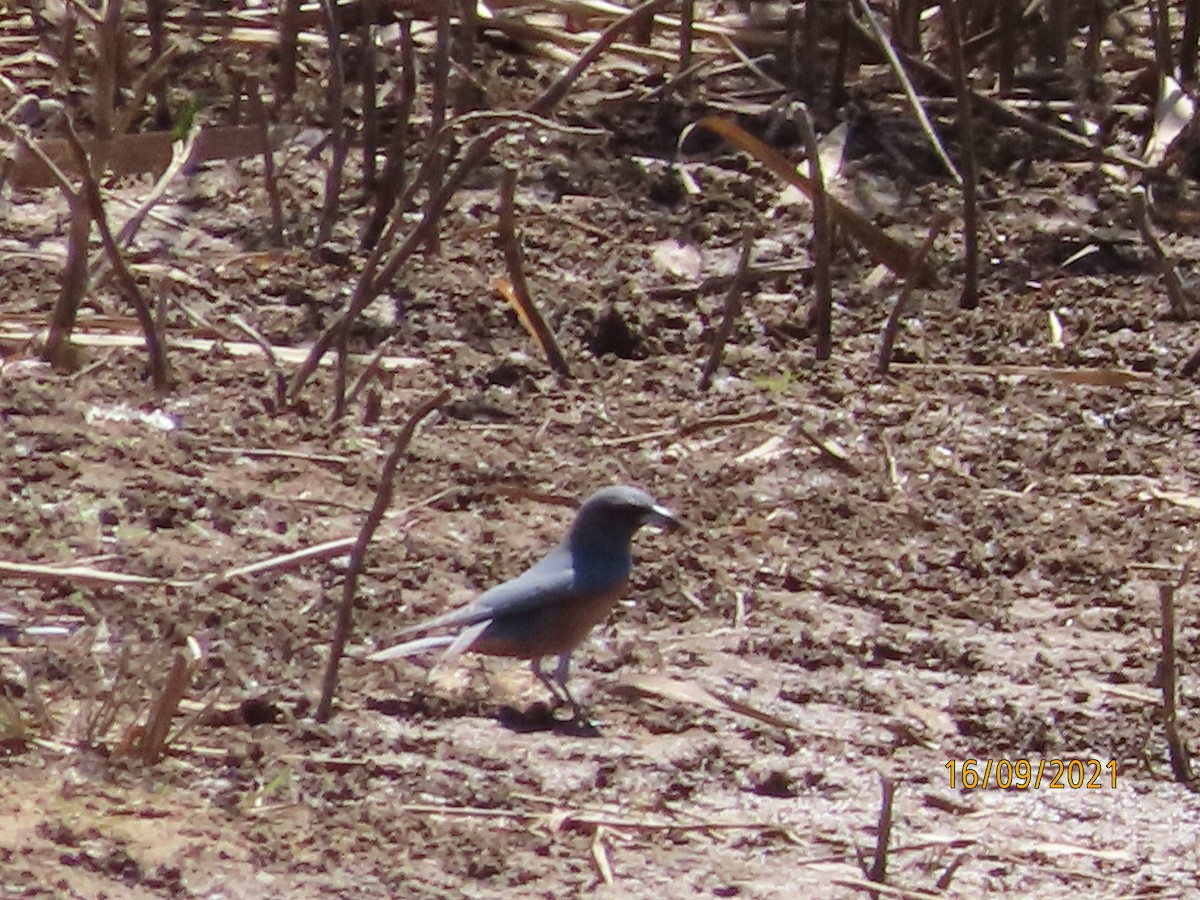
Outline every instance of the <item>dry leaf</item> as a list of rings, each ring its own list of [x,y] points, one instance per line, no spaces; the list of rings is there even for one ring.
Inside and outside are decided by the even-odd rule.
[[[657,696],[664,699],[687,703],[714,711],[739,714],[785,730],[795,730],[795,726],[791,723],[730,697],[721,695],[693,681],[683,681],[658,674],[632,674],[622,678],[617,688],[641,695]]]
[[[700,250],[693,245],[685,244],[669,238],[653,245],[651,260],[657,268],[681,280],[693,280],[698,278],[702,270],[702,260]]]

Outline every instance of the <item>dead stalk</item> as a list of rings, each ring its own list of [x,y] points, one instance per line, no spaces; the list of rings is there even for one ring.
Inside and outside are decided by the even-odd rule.
[[[405,157],[408,147],[411,116],[416,90],[415,52],[412,38],[411,19],[401,18],[398,35],[400,62],[400,94],[397,104],[396,123],[388,148],[383,172],[373,190],[375,204],[370,218],[360,238],[360,248],[367,249],[375,247],[393,209],[405,186]]]
[[[330,131],[331,159],[326,174],[324,203],[318,229],[317,244],[322,245],[329,241],[338,216],[344,164],[348,154],[348,143],[344,121],[344,71],[341,40],[341,31],[336,0],[320,0],[328,41],[329,63],[329,81],[327,96]]]
[[[1150,216],[1149,204],[1145,186],[1137,186],[1132,193],[1135,217],[1142,238],[1153,256],[1156,269],[1163,280],[1172,317],[1181,320],[1186,320],[1190,314],[1190,305],[1184,291],[1183,283],[1175,266],[1168,257],[1154,231]]]
[[[942,9],[945,20],[957,100],[957,112],[962,154],[963,174],[960,180],[963,194],[963,228],[964,280],[959,304],[961,309],[974,309],[978,307],[979,257],[979,241],[977,187],[978,180],[972,107],[972,98],[962,43],[962,16],[958,0],[947,0]]]
[[[679,38],[679,58],[678,73],[681,75],[691,67],[693,52],[694,0],[681,0]]]
[[[419,423],[449,400],[450,390],[444,389],[436,396],[419,407],[409,418],[397,436],[391,452],[385,462],[381,475],[381,483],[370,511],[360,530],[349,560],[343,584],[343,594],[339,608],[322,685],[322,692],[315,715],[317,722],[329,721],[337,685],[338,670],[352,626],[352,612],[358,577],[364,567],[366,551],[373,535],[391,503],[395,473]]]
[[[887,375],[892,361],[895,339],[900,325],[908,311],[912,295],[918,280],[910,275],[905,280],[893,309],[886,323],[881,337],[879,362],[877,368],[880,375]],[[947,214],[936,216],[924,241],[917,253],[917,264],[913,271],[921,270],[936,240],[951,219]]]
[[[244,88],[248,102],[250,122],[258,132],[263,160],[263,177],[264,187],[268,200],[271,217],[270,236],[273,247],[282,247],[284,243],[282,206],[276,178],[273,150],[270,139],[267,115],[261,98],[260,87],[256,78],[250,77],[247,81]]]
[[[512,300],[520,316],[546,356],[553,371],[564,377],[570,377],[569,367],[550,328],[533,302],[524,273],[523,255],[516,229],[515,198],[516,171],[507,167],[502,175],[497,237],[501,246],[507,267]]]
[[[280,413],[286,408],[286,398],[287,380],[278,360],[273,347],[261,332],[253,327],[240,315],[235,314],[230,317],[230,322],[239,330],[248,337],[262,350],[265,359],[272,372],[275,384],[275,410]]]
[[[437,188],[441,185],[445,164],[439,138],[445,123],[448,104],[451,30],[449,9],[443,9],[436,17],[436,31],[430,104],[428,153],[429,163],[426,176],[427,204],[432,206],[436,200]],[[435,214],[435,224],[427,234],[426,253],[434,257],[440,253],[439,237],[436,221],[441,215]],[[451,153],[447,147],[447,157]]]
[[[161,338],[155,326],[152,310],[142,295],[123,257],[109,226],[98,184],[90,166],[87,154],[71,119],[64,111],[65,133],[83,180],[82,195],[90,209],[90,214],[97,226],[103,247],[122,293],[133,308],[143,332],[148,358],[148,364],[153,385],[157,392],[165,393],[169,387],[168,367]]]
[[[900,54],[895,50],[879,22],[865,0],[855,0],[857,7],[870,28],[873,41],[884,54],[901,85],[922,130],[937,156],[956,183],[961,184],[962,179],[938,138],[916,91],[908,75]]]
[[[376,179],[376,163],[378,140],[377,81],[376,23],[378,19],[378,0],[365,0],[362,4],[362,22],[360,28],[361,70],[362,134],[362,183],[365,196],[369,196]]]
[[[797,110],[796,117],[806,146],[809,163],[809,180],[812,186],[813,228],[810,254],[813,261],[815,297],[812,304],[816,314],[817,335],[816,340],[816,359],[829,360],[832,348],[832,308],[833,304],[831,272],[832,256],[832,234],[824,178],[820,161],[820,148],[808,110],[802,103]]]
[[[713,339],[713,343],[708,357],[702,369],[699,385],[699,390],[706,391],[711,385],[714,374],[720,363],[724,348],[732,334],[741,309],[741,298],[748,280],[747,275],[754,239],[752,230],[748,228],[742,234],[742,245],[737,268],[724,300],[724,312],[722,321]]]
[[[877,839],[873,858],[869,869],[864,869],[864,874],[869,881],[883,885],[886,881],[887,864],[893,817],[893,801],[895,784],[893,780],[881,774],[881,803],[877,825]]]
[[[1163,724],[1172,770],[1176,781],[1187,786],[1194,791],[1197,787],[1190,762],[1190,756],[1185,742],[1178,729],[1177,716],[1177,674],[1175,640],[1176,623],[1175,606],[1175,592],[1185,579],[1186,575],[1180,577],[1179,584],[1160,584],[1159,589],[1161,628],[1159,674],[1163,699]]]
[[[285,103],[293,97],[297,86],[296,71],[298,37],[301,29],[300,24],[301,0],[280,0],[278,19],[278,63],[276,87],[280,103]]]
[[[185,651],[180,650],[175,653],[171,669],[162,690],[153,706],[137,748],[137,754],[145,764],[152,765],[161,760],[165,752],[171,723],[188,688],[193,667]]]

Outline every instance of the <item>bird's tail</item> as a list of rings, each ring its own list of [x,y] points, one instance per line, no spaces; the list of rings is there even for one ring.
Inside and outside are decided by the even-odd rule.
[[[376,662],[408,657],[418,655],[428,651],[448,647],[454,642],[454,635],[441,635],[421,638],[410,641],[372,653],[365,658],[369,661]]]

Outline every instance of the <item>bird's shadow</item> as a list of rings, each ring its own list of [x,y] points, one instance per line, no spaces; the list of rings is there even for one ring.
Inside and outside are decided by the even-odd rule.
[[[545,732],[558,735],[589,738],[600,737],[601,733],[595,724],[588,720],[577,716],[566,720],[555,717],[553,708],[546,704],[540,702],[523,711],[511,706],[505,706],[500,709],[498,719],[501,726],[515,733],[523,734]]]

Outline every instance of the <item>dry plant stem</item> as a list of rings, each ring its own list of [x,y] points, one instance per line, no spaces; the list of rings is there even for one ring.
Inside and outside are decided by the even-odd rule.
[[[433,77],[431,90],[428,151],[429,161],[427,177],[427,204],[431,206],[436,202],[437,186],[441,185],[444,167],[440,137],[445,121],[449,89],[450,49],[451,32],[449,8],[444,8],[436,19],[436,36],[434,52]],[[426,253],[435,257],[440,251],[436,215],[434,225],[427,236]]]
[[[899,80],[922,129],[945,168],[957,184],[961,185],[962,179],[947,154],[936,134],[901,60],[900,56],[891,44],[881,26],[865,0],[855,0],[856,4],[872,31],[875,43],[885,55],[894,73]]]
[[[147,0],[147,13],[150,36],[150,57],[152,68],[157,66],[163,55],[165,46],[164,36],[165,0]],[[165,80],[158,82],[155,86],[155,122],[157,127],[166,128],[169,123],[169,109],[167,105],[167,88]]]
[[[1186,297],[1181,279],[1175,266],[1169,259],[1154,231],[1150,216],[1146,189],[1140,185],[1132,193],[1135,215],[1142,239],[1152,253],[1158,273],[1163,280],[1172,316],[1180,320],[1188,318],[1190,306]]]
[[[1175,585],[1161,584],[1159,589],[1161,624],[1161,637],[1159,667],[1159,678],[1162,687],[1163,701],[1163,724],[1173,773],[1176,781],[1195,789],[1189,754],[1185,743],[1178,730],[1177,719],[1177,673],[1175,643]]]
[[[978,180],[970,88],[962,46],[962,16],[958,0],[945,0],[941,9],[945,18],[957,101],[957,114],[962,148],[963,178],[960,182],[963,193],[963,249],[964,278],[959,304],[961,309],[974,309],[978,306],[979,256],[977,185]]]
[[[436,396],[419,407],[409,418],[398,435],[381,473],[381,483],[372,507],[361,529],[351,554],[344,580],[342,600],[339,609],[322,686],[322,693],[315,715],[317,722],[329,721],[337,685],[338,670],[350,632],[352,613],[358,575],[362,571],[369,542],[391,502],[395,473],[417,427],[421,421],[449,400],[450,392],[446,388]]]
[[[1107,13],[1105,1],[1101,0],[1089,0],[1088,4],[1090,13],[1088,29],[1088,36],[1083,58],[1083,80],[1087,97],[1098,100],[1101,88],[1101,46],[1105,37]]]
[[[378,0],[362,0],[362,23],[360,27],[361,62],[361,87],[363,116],[362,129],[362,180],[364,192],[368,197],[376,178],[376,162],[378,142],[377,83],[376,27],[378,12]]]
[[[1186,0],[1184,11],[1184,26],[1180,49],[1180,68],[1182,80],[1190,85],[1194,82],[1197,72],[1198,43],[1200,43],[1200,0]]]
[[[960,853],[949,863],[935,884],[936,891],[943,892],[948,890],[954,875],[957,871],[968,858],[967,853]]]
[[[427,235],[436,225],[441,212],[470,174],[489,157],[492,148],[508,130],[505,126],[496,126],[480,134],[467,145],[457,166],[437,191],[436,202],[428,205],[421,219],[388,258],[376,276],[375,270],[390,242],[381,242],[364,268],[351,301],[340,317],[318,337],[308,357],[293,376],[289,394],[293,402],[340,332],[356,319],[362,311],[394,278],[406,261],[425,240]],[[577,61],[528,108],[527,112],[543,117],[566,95],[577,80],[616,40],[625,30],[663,5],[668,0],[649,0],[612,23]],[[401,221],[397,216],[388,232],[398,230]]]
[[[348,143],[344,118],[344,73],[340,26],[337,11],[337,0],[320,0],[328,41],[329,63],[329,84],[327,92],[328,114],[330,125],[331,160],[326,175],[324,203],[318,229],[317,244],[322,245],[329,241],[337,219],[345,160],[348,154]]]
[[[230,317],[230,322],[261,348],[274,377],[275,385],[275,409],[280,412],[286,407],[286,400],[287,379],[279,363],[273,348],[264,336],[239,315],[235,314]]]
[[[113,138],[129,132],[135,119],[142,114],[144,103],[151,90],[157,87],[165,90],[165,80],[171,64],[181,51],[179,45],[172,43],[154,62],[151,66],[138,80],[122,108],[114,117]]]
[[[67,252],[59,295],[55,307],[42,357],[53,365],[74,368],[70,343],[79,308],[88,284],[88,246],[92,220],[88,205],[84,199],[66,186],[61,187],[67,199],[70,212],[70,224],[68,232]]]
[[[1022,15],[1021,0],[1000,0],[999,17],[999,35],[997,68],[998,88],[1001,96],[1010,96],[1014,90],[1019,31]]]
[[[810,253],[813,261],[815,298],[813,302],[816,315],[816,359],[829,360],[832,348],[832,308],[833,304],[831,272],[832,238],[826,191],[820,160],[820,148],[807,107],[799,105],[796,116],[806,146],[809,163],[809,180],[812,185],[813,229]]]
[[[98,184],[88,163],[87,154],[70,118],[65,117],[65,133],[83,178],[82,195],[90,208],[90,213],[97,226],[102,244],[122,293],[133,308],[143,332],[152,384],[157,392],[164,393],[169,389],[169,378],[165,352],[158,332],[155,327],[152,311],[137,286],[136,282],[126,264],[109,226]]]
[[[347,393],[345,402],[346,406],[352,405],[357,398],[378,372],[382,360],[395,341],[397,336],[393,335],[385,339],[378,347],[365,367]]]
[[[108,685],[104,685],[102,674],[94,683],[95,690],[104,694],[98,708],[93,711],[90,703],[85,703],[77,718],[83,725],[78,739],[83,746],[96,747],[101,739],[113,725],[122,705],[125,684],[128,678],[131,653],[127,645],[122,647],[113,676]],[[94,694],[90,700],[94,701]]]
[[[97,140],[97,150],[102,154],[107,152],[104,146],[115,134],[115,97],[117,89],[117,72],[120,61],[121,21],[121,0],[106,0],[99,21],[95,23],[97,60],[93,96],[94,133]],[[93,158],[94,172],[104,171],[103,155]]]
[[[551,330],[532,300],[524,273],[523,256],[516,231],[515,198],[516,172],[507,167],[502,175],[498,224],[498,239],[501,245],[515,301],[519,305],[521,314],[532,330],[539,345],[545,354],[551,369],[561,376],[570,377],[569,367]]]
[[[171,722],[183,699],[190,681],[190,667],[186,652],[180,650],[175,653],[173,663],[162,691],[154,705],[139,744],[138,755],[145,764],[153,765],[162,759]]]
[[[384,170],[372,192],[375,197],[375,207],[360,239],[360,247],[366,249],[375,247],[399,196],[404,191],[405,173],[405,157],[409,138],[411,113],[416,92],[415,56],[410,19],[402,18],[399,23],[400,73],[400,96],[397,103],[396,124],[388,147]]]
[[[915,278],[909,277],[905,281],[882,333],[878,369],[880,375],[887,376],[893,356],[895,339],[900,325],[909,308],[911,297],[917,283]],[[925,239],[918,251],[917,259],[920,264],[928,257],[936,240],[950,220],[948,214],[935,217]]]
[[[267,195],[271,217],[270,236],[273,247],[282,247],[284,243],[282,206],[278,187],[266,113],[261,97],[259,84],[256,78],[251,77],[246,81],[245,90],[248,104],[250,121],[259,134],[263,159],[263,174],[264,188]]]
[[[711,385],[714,374],[720,363],[724,348],[733,332],[736,320],[741,310],[741,297],[748,281],[747,274],[753,243],[753,232],[747,228],[742,234],[742,246],[736,271],[724,300],[724,312],[722,321],[714,338],[709,355],[702,369],[699,385],[699,390],[706,391]]]
[[[41,357],[53,365],[74,368],[70,342],[79,307],[88,284],[88,245],[92,219],[89,205],[81,194],[75,191],[69,179],[61,169],[22,128],[12,128],[13,134],[28,150],[41,159],[53,176],[68,203],[70,214],[67,253],[59,295],[51,321],[47,339]],[[19,109],[25,98],[12,108]]]
[[[864,873],[870,881],[882,884],[886,879],[887,862],[893,815],[893,800],[895,785],[891,779],[881,775],[880,778],[882,795],[877,827],[877,835],[875,851],[871,866]]]
[[[694,0],[681,0],[680,7],[679,52],[679,60],[678,71],[681,75],[689,69],[692,63],[693,47]]]
[[[279,104],[286,103],[294,96],[297,84],[296,67],[298,38],[301,26],[300,21],[301,0],[278,0],[278,54],[279,58],[276,83]]]
[[[457,115],[467,112],[470,106],[472,97],[472,70],[478,25],[477,0],[459,0],[459,25],[457,41],[458,56],[457,61],[462,73],[455,92],[455,101],[454,108]]]
[[[1169,14],[1169,0],[1156,0],[1149,4],[1153,34],[1153,46],[1155,54],[1156,66],[1160,77],[1173,74],[1175,69],[1172,60],[1170,19]]]
[[[299,569],[302,565],[315,561],[321,561],[342,555],[354,546],[356,538],[342,538],[256,562],[237,566],[218,573],[214,573],[192,583],[195,585],[203,584],[213,587],[219,587],[236,579],[258,575],[267,572]]]

